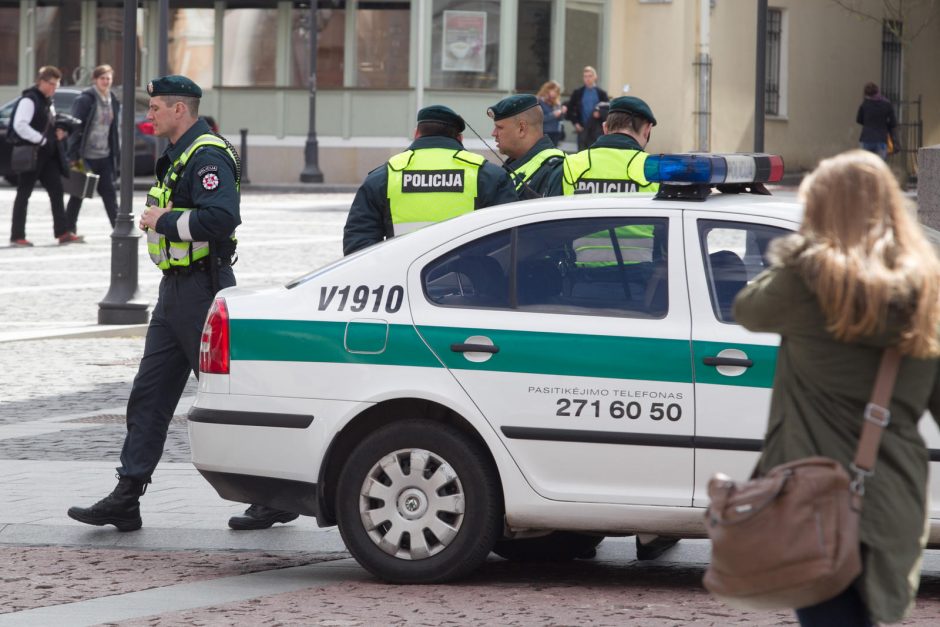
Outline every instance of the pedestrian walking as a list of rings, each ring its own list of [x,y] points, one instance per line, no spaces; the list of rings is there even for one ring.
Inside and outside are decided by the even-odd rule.
[[[652,128],[657,122],[649,106],[642,99],[631,96],[622,96],[611,101],[607,118],[601,125],[605,134],[587,149],[566,157],[562,167],[554,174],[550,187],[550,195],[644,191],[658,191],[659,185],[646,180],[643,172],[647,154],[645,148],[650,140]]]
[[[900,621],[913,606],[926,536],[928,453],[917,426],[925,410],[940,418],[940,262],[923,232],[909,213],[897,182],[884,162],[870,152],[855,150],[824,160],[799,188],[806,209],[799,232],[776,241],[771,249],[772,266],[739,293],[734,305],[734,319],[751,331],[781,334],[768,426],[756,472],[763,474],[779,464],[813,456],[824,456],[840,462],[850,473],[867,405],[882,355],[886,347],[896,347],[903,356],[889,408],[890,417],[881,441],[873,474],[865,478],[860,533],[863,573],[850,587],[832,599],[795,611],[803,627],[836,625],[859,626]]]
[[[147,207],[140,216],[139,227],[147,232],[149,257],[164,274],[146,337],[144,352],[127,405],[127,431],[121,453],[117,487],[107,496],[90,507],[73,507],[68,510],[70,518],[92,525],[113,525],[123,532],[141,528],[139,502],[163,453],[168,428],[191,371],[198,376],[201,331],[217,290],[236,285],[231,265],[235,255],[235,229],[240,223],[239,194],[240,169],[237,153],[227,140],[210,132],[209,126],[197,116],[202,89],[186,76],[171,75],[155,79],[148,84],[150,100],[147,118],[153,125],[155,135],[169,139],[168,147],[156,164],[157,181],[148,194]]]
[[[67,154],[70,167],[91,171],[99,176],[97,191],[103,202],[110,225],[114,227],[118,208],[115,185],[115,179],[120,157],[119,125],[120,113],[120,103],[111,91],[113,79],[113,68],[109,65],[99,65],[92,72],[93,86],[83,91],[72,104],[71,114],[81,121],[81,125],[69,136]],[[72,195],[69,199],[66,209],[69,229],[72,233],[77,233],[77,221],[84,197]]]
[[[556,147],[565,137],[563,122],[568,108],[561,103],[561,85],[553,80],[549,80],[541,86],[536,95],[543,113],[543,131],[551,140]]]
[[[862,126],[859,142],[860,148],[877,154],[885,161],[889,153],[888,148],[889,138],[893,146],[893,152],[900,148],[895,133],[897,121],[892,103],[880,93],[878,86],[872,82],[868,82],[864,88],[864,98],[857,112],[856,122]]]
[[[392,237],[477,209],[519,200],[507,172],[479,155],[466,151],[462,145],[465,122],[455,111],[443,105],[431,105],[418,111],[414,140],[407,150],[390,158],[387,163],[370,172],[355,195],[344,229],[343,252],[347,254]]]
[[[61,244],[80,243],[83,239],[70,232],[64,207],[62,177],[68,174],[64,150],[60,143],[67,135],[66,131],[56,127],[53,97],[61,81],[61,71],[53,66],[43,66],[38,70],[36,82],[33,86],[23,91],[13,113],[11,127],[15,145],[36,146],[35,167],[18,173],[17,191],[13,206],[11,232],[11,247],[29,247],[34,245],[26,237],[27,204],[36,182],[40,182],[47,191],[51,205],[54,235]]]
[[[547,196],[552,173],[561,166],[565,156],[564,152],[554,147],[552,140],[543,131],[543,112],[536,97],[529,95],[514,95],[500,101],[488,109],[487,113],[494,123],[492,134],[500,152],[509,157],[503,166],[511,175],[520,200]]]
[[[591,66],[586,66],[583,70],[583,85],[573,91],[567,105],[567,119],[572,122],[577,133],[577,147],[579,151],[586,149],[591,145],[586,130],[596,105],[600,102],[609,101],[608,93],[597,85],[597,71]]]

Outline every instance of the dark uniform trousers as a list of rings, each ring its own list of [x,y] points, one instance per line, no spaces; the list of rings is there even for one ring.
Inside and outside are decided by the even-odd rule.
[[[187,274],[168,274],[161,280],[158,301],[154,309],[146,337],[144,354],[132,387],[127,408],[127,432],[120,459],[123,466],[117,469],[120,476],[148,483],[162,455],[170,421],[192,371],[198,377],[201,334],[208,311],[214,299],[210,274],[206,271],[195,270]],[[236,285],[232,267],[223,265],[219,270],[219,287],[224,288]]]

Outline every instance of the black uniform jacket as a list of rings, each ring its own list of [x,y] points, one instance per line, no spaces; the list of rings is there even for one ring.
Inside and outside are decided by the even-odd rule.
[[[344,228],[343,251],[346,255],[394,236],[393,228],[387,193],[387,168],[385,163],[369,173],[355,196]],[[509,175],[501,167],[485,161],[478,173],[475,209],[516,201],[518,198]],[[454,139],[438,136],[416,138],[407,149],[414,150],[433,148],[463,149],[462,144]]]
[[[199,209],[189,214],[189,229],[193,241],[209,241],[213,253],[226,260],[234,250],[234,243],[230,238],[240,223],[240,196],[237,186],[236,165],[225,151],[215,146],[206,146],[197,150],[191,157],[180,177],[171,198],[174,207],[193,209]],[[189,146],[198,136],[211,132],[205,120],[199,119],[176,143],[169,146],[156,164],[156,177],[161,180],[170,166]],[[181,241],[177,224],[183,213],[172,210],[159,218],[155,230],[172,241]]]
[[[539,168],[531,177],[518,191],[520,200],[549,196],[550,183],[555,169],[559,170],[564,157],[554,156],[545,160]],[[508,159],[505,164],[506,168],[513,172],[523,167],[536,155],[544,150],[556,148],[548,136],[544,136],[519,159]]]
[[[599,137],[589,149],[600,148],[611,148],[623,150],[631,150],[642,151],[643,149],[633,137],[620,133],[612,133]],[[548,195],[553,196],[558,196],[563,195],[562,180],[564,169],[563,167],[559,167],[552,171]]]

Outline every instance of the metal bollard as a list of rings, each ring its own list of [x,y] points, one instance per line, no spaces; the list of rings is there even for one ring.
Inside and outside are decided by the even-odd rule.
[[[240,143],[241,176],[241,184],[250,184],[250,180],[248,176],[247,142],[248,129],[243,128],[239,130],[241,138]]]

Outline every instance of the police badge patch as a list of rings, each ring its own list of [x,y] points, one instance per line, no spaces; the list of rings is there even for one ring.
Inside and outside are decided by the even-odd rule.
[[[203,188],[208,191],[215,190],[219,185],[219,179],[217,175],[213,173],[207,173],[201,179]]]

